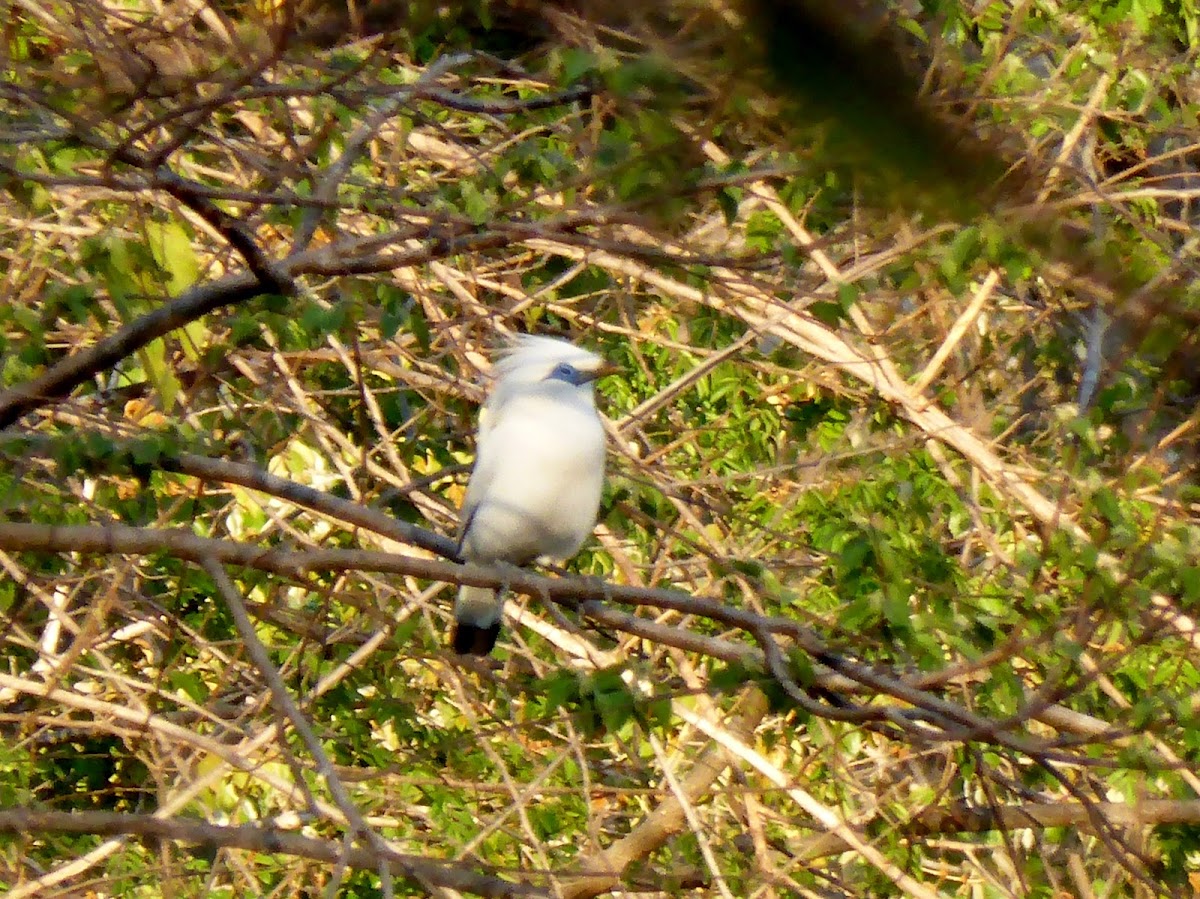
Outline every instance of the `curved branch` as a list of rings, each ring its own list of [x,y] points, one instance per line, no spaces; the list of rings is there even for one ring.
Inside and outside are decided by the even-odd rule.
[[[598,589],[594,579],[545,577],[519,570],[498,572],[493,568],[361,550],[314,549],[310,550],[270,549],[198,536],[186,530],[145,529],[121,525],[95,526],[65,526],[4,522],[0,524],[0,548],[9,550],[142,555],[166,552],[199,564],[210,559],[296,578],[313,571],[371,571],[409,576],[454,584],[507,589],[530,596],[577,604],[600,598],[625,605],[658,607],[706,617],[753,634],[781,634],[794,640],[796,645],[840,674],[883,695],[889,695],[929,714],[934,721],[946,722],[951,729],[924,732],[926,738],[988,741],[1040,759],[1058,758],[1079,765],[1107,765],[1083,756],[1058,753],[1049,742],[1030,737],[893,677],[838,657],[809,629],[792,619],[764,616],[714,600],[694,597],[678,591],[607,584]],[[887,720],[912,728],[892,714]]]
[[[452,561],[458,561],[457,542],[450,538],[395,518],[382,511],[271,474],[254,466],[185,453],[159,459],[160,467],[206,480],[234,484],[264,493],[398,542],[418,547]]]
[[[265,288],[257,277],[249,273],[240,273],[188,290],[178,297],[128,324],[91,347],[68,356],[32,380],[0,392],[0,429],[10,426],[23,415],[54,399],[61,398],[96,374],[111,367],[151,342],[221,307],[246,301],[262,294]]]
[[[331,202],[336,198],[339,187],[349,173],[351,168],[387,121],[399,113],[420,89],[434,82],[449,70],[470,60],[474,54],[465,52],[445,56],[430,65],[414,84],[402,86],[380,102],[378,106],[348,138],[338,159],[332,163],[317,184],[313,195],[320,200]],[[293,252],[302,251],[310,244],[319,224],[322,212],[319,207],[311,207],[306,210],[293,239]]]
[[[201,561],[201,567],[211,578],[233,619],[238,633],[242,639],[247,654],[266,682],[270,696],[278,712],[290,722],[309,752],[333,799],[353,829],[351,838],[363,837],[376,850],[386,850],[386,844],[366,821],[338,776],[321,743],[288,691],[266,648],[257,636],[253,622],[239,593],[221,564],[210,557]]]
[[[11,426],[23,415],[67,394],[79,385],[162,336],[220,308],[250,300],[273,290],[252,272],[241,272],[188,290],[154,310],[129,323],[91,347],[68,356],[32,380],[0,392],[0,429]],[[457,233],[461,225],[450,223],[440,235],[432,225],[427,240],[421,246],[355,259],[348,258],[348,253],[365,242],[355,239],[297,255],[273,265],[272,271],[281,279],[312,273],[341,274],[378,272],[417,264],[463,251],[498,245],[509,239],[505,235],[492,232]],[[388,238],[372,237],[371,245],[385,245]]]

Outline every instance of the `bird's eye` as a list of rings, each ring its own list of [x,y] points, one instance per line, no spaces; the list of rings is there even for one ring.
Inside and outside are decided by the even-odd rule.
[[[547,377],[547,380],[559,380],[572,385],[577,386],[585,382],[586,378],[582,376],[579,370],[568,362],[559,362]]]

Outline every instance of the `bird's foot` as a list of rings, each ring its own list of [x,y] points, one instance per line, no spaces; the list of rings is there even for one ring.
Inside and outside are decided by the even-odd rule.
[[[497,592],[501,597],[510,591],[511,580],[522,576],[526,573],[520,567],[508,562],[502,561],[498,561],[492,564],[500,579],[499,587],[497,588]]]

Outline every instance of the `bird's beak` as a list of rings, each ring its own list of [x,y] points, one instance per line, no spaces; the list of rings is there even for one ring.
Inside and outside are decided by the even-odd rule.
[[[620,367],[606,360],[597,367],[587,372],[588,376],[587,380],[593,381],[605,376],[616,374],[622,371]]]

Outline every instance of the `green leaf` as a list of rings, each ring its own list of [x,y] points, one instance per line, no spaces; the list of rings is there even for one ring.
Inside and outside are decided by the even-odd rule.
[[[1200,566],[1191,565],[1180,569],[1178,575],[1184,604],[1192,609],[1200,604]]]
[[[183,670],[175,670],[170,675],[169,679],[173,688],[181,690],[194,702],[202,704],[208,700],[211,691],[196,672]]]
[[[596,72],[598,68],[598,61],[596,55],[586,50],[571,47],[564,50],[560,53],[560,61],[561,65],[560,82],[563,86],[571,86]]]
[[[874,557],[874,549],[872,543],[865,536],[854,536],[843,547],[839,559],[839,569],[843,577],[864,569]]]
[[[166,357],[166,345],[162,337],[154,340],[138,351],[138,356],[147,379],[154,389],[159,398],[161,411],[168,412],[173,409],[180,392],[181,386]]]
[[[726,222],[727,225],[732,225],[737,219],[740,203],[733,188],[722,188],[717,191],[716,198]]]
[[[947,280],[953,282],[959,281],[965,273],[974,263],[981,253],[982,248],[979,228],[973,226],[964,228],[955,236],[940,264],[940,270]]]
[[[1094,492],[1092,499],[1096,509],[1110,524],[1115,524],[1125,519],[1121,511],[1119,500],[1114,492],[1106,487]]]
[[[151,222],[146,225],[148,243],[154,259],[160,268],[168,274],[168,292],[170,296],[177,296],[196,282],[199,274],[199,266],[190,236],[184,227],[178,222],[161,223]]]
[[[480,191],[471,181],[464,181],[459,185],[465,212],[475,225],[482,225],[491,218],[494,200],[488,195]]]
[[[810,303],[805,309],[815,318],[831,327],[838,327],[847,317],[847,312],[841,303],[821,300]]]

